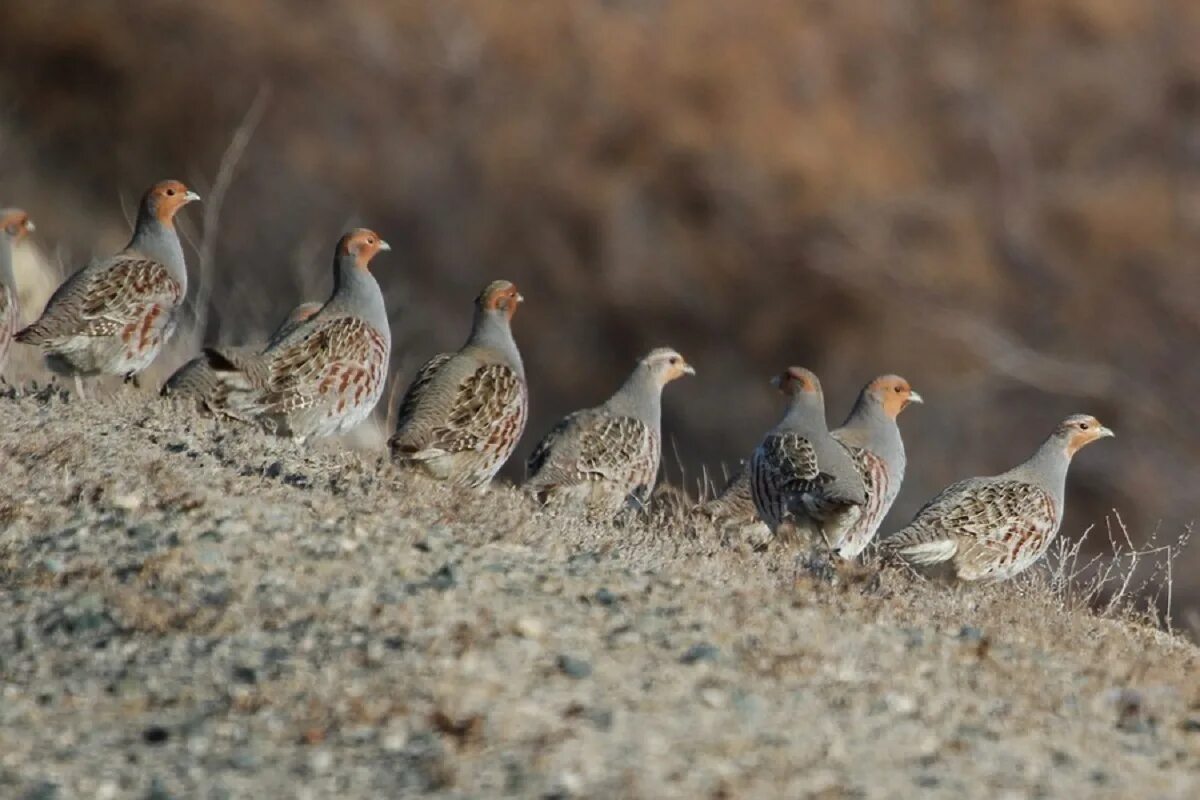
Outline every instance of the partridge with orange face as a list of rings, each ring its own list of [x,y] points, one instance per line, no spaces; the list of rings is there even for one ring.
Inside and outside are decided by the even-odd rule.
[[[752,497],[759,515],[775,535],[790,538],[796,534],[812,543],[823,542],[827,547],[837,548],[847,532],[861,517],[866,499],[862,478],[848,452],[830,433],[827,427],[822,389],[816,376],[806,369],[792,367],[772,381],[791,398],[786,415],[755,450],[750,463],[750,484]]]
[[[210,364],[208,355],[202,354],[184,364],[169,377],[162,387],[161,395],[176,398],[189,398],[202,410],[215,411],[226,404],[227,386]],[[269,338],[267,345],[256,345],[214,348],[227,360],[249,360],[274,343],[285,337],[301,323],[310,318],[322,307],[322,303],[308,302],[294,308]]]
[[[1000,475],[963,480],[945,489],[922,508],[909,525],[881,542],[883,552],[918,568],[946,568],[960,581],[999,581],[1013,577],[1031,566],[1045,554],[1061,525],[1064,507],[1066,474],[1073,456],[1087,444],[1115,434],[1090,415],[1073,415],[1061,422],[1028,461]]]
[[[34,225],[26,212],[18,209],[2,209],[0,213],[0,374],[3,373],[11,346],[19,327],[20,315],[12,258],[12,247],[26,235],[34,230]]]
[[[388,442],[393,461],[399,465],[418,469],[433,478],[476,489],[485,486],[512,454],[525,427],[528,410],[528,394],[522,360],[511,331],[511,320],[523,298],[512,283],[503,280],[490,283],[477,297],[471,331],[465,345],[455,353],[438,354],[421,367],[399,404],[396,431]]]
[[[151,364],[177,326],[177,313],[187,291],[186,262],[173,220],[179,209],[200,197],[178,181],[166,180],[151,187],[142,198],[131,242],[117,255],[91,263],[71,276],[52,296],[38,320],[16,334],[18,341],[43,348],[48,366],[57,373],[79,377],[103,374],[133,377]]]
[[[236,418],[258,421],[270,432],[300,440],[345,432],[368,417],[383,393],[391,345],[390,324],[381,290],[368,265],[379,252],[391,249],[373,230],[357,229],[343,235],[336,248],[333,263],[334,291],[324,305],[306,320],[285,325],[260,354],[250,355],[236,349],[206,348],[204,357],[224,387],[220,411]]]
[[[874,379],[861,390],[855,405],[845,423],[831,433],[849,452],[863,481],[866,499],[861,516],[845,533],[838,547],[838,554],[845,558],[857,557],[872,540],[899,493],[906,467],[906,456],[903,442],[897,423],[897,417],[909,404],[924,402],[904,378],[894,375],[885,375]]]
[[[570,414],[557,423],[535,448],[528,461],[526,490],[544,504],[586,512],[590,515],[610,518],[622,509],[630,499],[644,503],[655,485],[661,456],[661,396],[666,384],[685,375],[695,375],[694,369],[672,348],[658,348],[646,355],[615,394],[600,406]]]

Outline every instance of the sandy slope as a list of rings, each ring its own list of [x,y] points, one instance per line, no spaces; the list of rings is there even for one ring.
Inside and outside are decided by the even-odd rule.
[[[315,453],[176,411],[158,400],[131,393],[87,407],[53,398],[0,399],[0,797],[357,797],[429,794],[454,797],[841,797],[950,796],[1193,797],[1200,795],[1200,690],[1198,649],[1148,629],[1063,610],[1036,584],[955,593],[915,583],[898,573],[842,575],[836,586],[813,580],[784,554],[755,555],[719,547],[708,533],[667,533],[662,525],[598,529],[534,515],[514,491],[461,495],[394,472],[375,457],[322,448]]]

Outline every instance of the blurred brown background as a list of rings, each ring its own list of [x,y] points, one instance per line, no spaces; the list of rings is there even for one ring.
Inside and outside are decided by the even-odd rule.
[[[146,184],[171,175],[209,193],[223,152],[261,90],[263,115],[240,161],[220,217],[206,342],[260,337],[293,303],[326,296],[332,242],[350,222],[375,226],[396,249],[376,263],[399,336],[394,365],[406,378],[420,361],[464,338],[472,295],[490,278],[510,277],[528,298],[515,324],[533,385],[534,415],[521,456],[557,414],[600,400],[650,346],[674,344],[697,366],[699,377],[669,387],[665,422],[693,482],[700,465],[734,464],[779,413],[766,377],[791,362],[811,366],[824,378],[832,421],[840,421],[862,381],[887,370],[908,376],[928,402],[903,416],[911,470],[893,524],[951,479],[1004,469],[1026,456],[1064,413],[1090,411],[1117,430],[1119,438],[1084,451],[1073,468],[1066,531],[1071,537],[1117,508],[1135,537],[1176,535],[1195,517],[1200,479],[1200,373],[1191,362],[1200,334],[1200,8],[1194,0],[759,0],[563,0],[555,3],[488,0],[141,0],[43,0],[0,5],[0,202],[28,207],[37,223],[36,245],[66,270],[123,243],[127,218]],[[1200,545],[1175,566],[1176,599],[1200,603]],[[187,210],[189,228],[198,243],[202,209]]]

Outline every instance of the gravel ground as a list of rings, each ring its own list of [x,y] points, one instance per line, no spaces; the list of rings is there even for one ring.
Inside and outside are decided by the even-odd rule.
[[[395,472],[378,454],[324,444],[307,451],[242,428],[228,428],[132,390],[92,403],[67,402],[59,393],[8,392],[0,411],[0,798],[314,797],[895,797],[897,796],[1200,797],[1200,686],[1197,647],[1144,626],[1065,609],[1040,582],[950,591],[889,570],[843,569],[832,582],[798,566],[793,554],[724,547],[715,534],[664,518],[602,528],[538,514],[509,487],[468,495]]]

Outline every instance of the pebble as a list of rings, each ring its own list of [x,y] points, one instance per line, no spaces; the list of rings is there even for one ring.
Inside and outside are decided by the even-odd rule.
[[[558,656],[557,665],[560,671],[564,674],[574,679],[580,679],[588,677],[592,674],[592,666],[588,661],[564,654]]]
[[[534,640],[540,640],[545,633],[545,625],[541,620],[531,617],[522,617],[516,621],[513,627],[514,633],[523,638]]]
[[[708,643],[699,643],[690,647],[680,656],[679,661],[683,664],[688,665],[695,664],[702,661],[714,661],[719,657],[720,651],[716,646]]]

